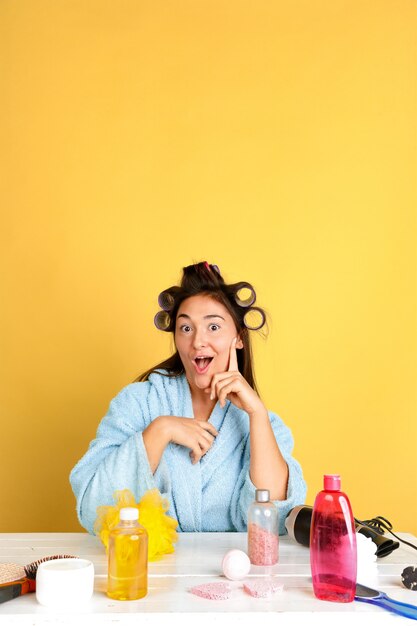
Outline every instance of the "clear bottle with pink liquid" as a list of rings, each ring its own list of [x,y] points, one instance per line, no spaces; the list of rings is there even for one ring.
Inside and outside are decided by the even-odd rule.
[[[356,584],[357,564],[357,557],[356,538],[354,520],[350,503],[347,495],[340,490],[341,484],[340,475],[324,475],[324,490],[318,493],[315,500],[312,517],[310,535],[310,559],[314,593],[321,600],[340,602],[350,602],[354,600]]]
[[[270,494],[269,490],[263,489],[257,489],[255,493],[255,500],[250,506],[248,510],[248,555],[252,564],[266,566],[275,565],[278,561],[279,532],[278,527],[278,511],[274,503],[270,501]]]

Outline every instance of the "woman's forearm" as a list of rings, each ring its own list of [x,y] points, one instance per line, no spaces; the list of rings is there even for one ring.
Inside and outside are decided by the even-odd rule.
[[[164,451],[169,442],[169,437],[163,415],[154,419],[151,423],[142,433],[143,440],[152,473],[154,473],[160,462]]]
[[[258,412],[250,415],[250,476],[251,480],[256,487],[260,489],[269,489],[271,500],[285,500],[286,496],[288,479],[288,466],[280,451],[279,447],[276,441],[266,408]]]

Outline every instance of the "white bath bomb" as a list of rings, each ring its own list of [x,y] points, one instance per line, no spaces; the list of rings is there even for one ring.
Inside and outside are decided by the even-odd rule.
[[[225,576],[231,580],[239,580],[244,578],[249,573],[251,565],[250,560],[247,554],[241,550],[233,549],[228,552],[225,555],[222,562],[222,569]]]

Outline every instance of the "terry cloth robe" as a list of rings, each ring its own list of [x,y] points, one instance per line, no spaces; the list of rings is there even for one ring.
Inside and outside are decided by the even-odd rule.
[[[170,442],[164,452],[156,471],[152,474],[141,432],[158,416],[167,415],[194,418],[190,389],[185,374],[172,379],[153,372],[147,382],[129,384],[111,401],[108,412],[99,425],[96,437],[90,444],[88,451],[71,472],[70,481],[77,500],[77,512],[81,525],[92,533],[98,505],[114,505],[113,494],[116,490],[131,489],[137,503],[147,490],[157,488],[170,504],[168,514],[178,521],[178,530],[183,532],[216,531],[247,531],[247,508],[255,498],[255,488],[249,476],[250,451],[248,414],[228,401],[223,409],[217,401],[209,420],[219,433],[208,451],[197,464],[192,465],[189,448]],[[285,533],[284,521],[289,510],[305,501],[306,487],[299,463],[292,458],[293,440],[291,432],[278,416],[270,412],[269,416],[277,442],[289,468],[287,493],[285,501],[275,501],[279,512],[281,534]]]

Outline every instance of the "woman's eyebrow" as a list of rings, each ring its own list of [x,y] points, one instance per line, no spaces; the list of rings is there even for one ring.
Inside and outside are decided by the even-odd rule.
[[[210,314],[212,315],[205,315],[203,319],[221,318],[224,322],[226,320],[221,316],[217,314]],[[184,318],[191,319],[189,315],[183,313],[178,315],[178,318],[182,317]]]

